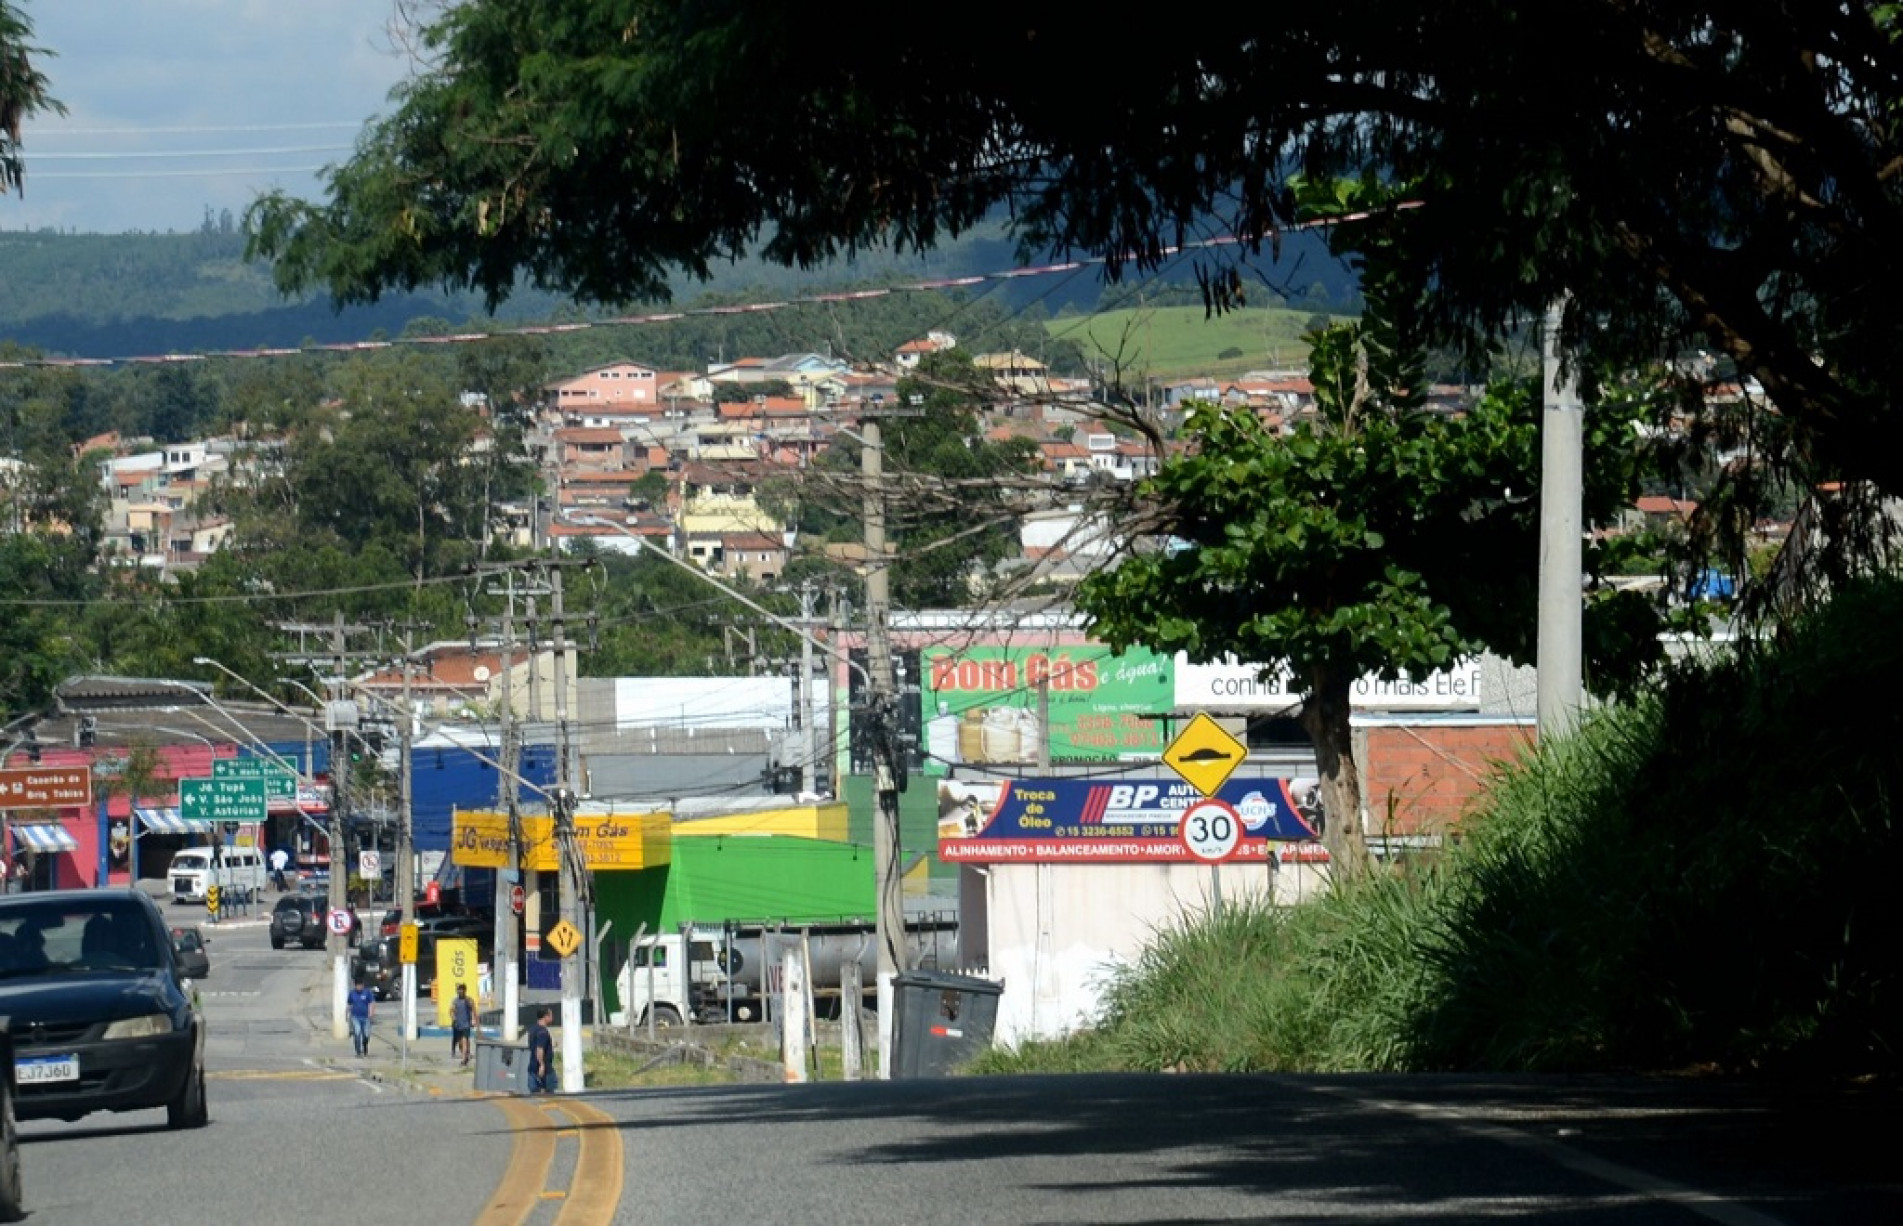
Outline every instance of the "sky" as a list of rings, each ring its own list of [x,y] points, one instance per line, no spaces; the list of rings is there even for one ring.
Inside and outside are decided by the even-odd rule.
[[[310,199],[319,196],[318,168],[346,160],[365,122],[392,109],[387,94],[411,69],[388,33],[398,0],[13,0],[34,29],[32,44],[53,53],[37,63],[68,115],[30,118],[24,131],[25,195],[0,195],[0,229],[100,233],[190,231],[227,208],[236,219],[258,194],[277,187]]]

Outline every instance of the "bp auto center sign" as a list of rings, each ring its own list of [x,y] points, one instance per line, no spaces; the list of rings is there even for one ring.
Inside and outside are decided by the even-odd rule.
[[[1191,862],[1194,858],[1182,835],[1184,813],[1205,799],[1200,789],[1179,779],[1119,779],[1114,782],[1071,779],[1022,779],[996,783],[940,782],[940,858],[948,862],[1000,863],[1069,862]],[[1277,843],[1315,840],[1317,832],[1294,802],[1287,779],[1231,778],[1212,796],[1236,812],[1242,828],[1231,859],[1267,861]]]

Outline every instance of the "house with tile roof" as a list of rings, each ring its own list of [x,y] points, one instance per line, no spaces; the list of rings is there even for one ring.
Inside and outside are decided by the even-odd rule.
[[[923,337],[906,342],[898,347],[894,355],[896,364],[901,370],[908,371],[915,369],[923,358],[929,354],[956,348],[956,338],[951,332],[940,330],[931,330]]]

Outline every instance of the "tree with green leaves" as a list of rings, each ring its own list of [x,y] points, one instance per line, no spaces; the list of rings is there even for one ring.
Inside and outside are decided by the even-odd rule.
[[[244,484],[233,481],[220,496],[235,518],[240,551],[271,552],[294,546],[311,553],[330,543],[366,555],[373,549],[398,560],[411,578],[419,579],[454,571],[477,552],[486,522],[485,492],[495,488],[485,467],[467,462],[481,423],[477,410],[463,404],[440,370],[400,353],[345,364],[332,379],[335,401],[308,408],[296,418],[283,452],[281,469]]]
[[[1425,407],[1420,304],[1430,291],[1400,259],[1411,217],[1375,211],[1375,218],[1337,230],[1338,246],[1360,251],[1368,313],[1360,322],[1333,325],[1313,338],[1310,367],[1317,411],[1284,437],[1253,410],[1204,405],[1192,409],[1184,432],[1194,443],[1142,486],[1138,511],[1124,522],[1135,550],[1116,567],[1085,578],[1077,597],[1096,634],[1118,648],[1137,643],[1204,663],[1231,657],[1286,667],[1290,687],[1304,698],[1299,719],[1314,745],[1321,778],[1325,843],[1339,872],[1357,876],[1369,864],[1350,723],[1352,686],[1364,676],[1420,679],[1486,649],[1529,662],[1535,648],[1540,463],[1538,394],[1527,380],[1497,385],[1457,413]],[[1646,388],[1599,387],[1587,414],[1585,510],[1589,522],[1602,522],[1635,495],[1642,467],[1634,427],[1647,405]],[[1657,660],[1657,620],[1645,602],[1616,596],[1592,604],[1595,678],[1614,689]],[[1334,215],[1356,212],[1386,189],[1331,184],[1307,189],[1311,206]]]
[[[35,65],[35,59],[48,53],[30,44],[32,29],[24,13],[10,0],[0,0],[0,194],[24,190],[24,170],[20,160],[23,121],[39,113],[65,114],[65,107],[49,94],[50,81]]]
[[[1892,291],[1903,269],[1903,59],[1897,6],[1872,0],[1660,0],[1642,5],[1593,0],[1535,6],[1503,0],[1423,7],[1414,0],[1354,0],[1296,10],[1240,6],[1145,31],[1141,71],[1105,71],[1128,57],[1128,32],[1114,22],[1094,29],[1055,4],[980,5],[948,24],[936,12],[837,0],[475,0],[446,7],[418,34],[433,69],[409,82],[315,204],[270,196],[247,216],[248,230],[287,288],[323,286],[344,302],[439,282],[503,299],[524,281],[607,302],[667,293],[669,277],[756,252],[801,268],[883,246],[925,249],[1006,213],[1024,252],[1100,256],[1113,276],[1193,259],[1212,308],[1234,305],[1301,216],[1290,178],[1377,177],[1405,185],[1420,218],[1406,256],[1437,292],[1423,307],[1422,328],[1444,334],[1499,334],[1567,297],[1566,344],[1586,368],[1631,369],[1695,345],[1769,397],[1799,481],[1864,479],[1903,495],[1903,299]],[[811,71],[813,30],[825,29],[829,72]],[[1178,247],[1210,236],[1234,242],[1183,254]]]

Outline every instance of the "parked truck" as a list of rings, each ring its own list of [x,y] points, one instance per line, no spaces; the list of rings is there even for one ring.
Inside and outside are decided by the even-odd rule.
[[[620,1008],[613,1016],[618,1024],[647,1024],[651,1010],[655,1026],[674,1026],[689,1020],[702,1024],[763,1021],[766,999],[779,990],[784,958],[789,951],[806,959],[816,1005],[822,1015],[838,1015],[844,966],[857,963],[867,1003],[876,997],[878,950],[875,927],[867,922],[765,923],[756,921],[694,926],[640,937],[615,979]],[[957,921],[949,917],[907,920],[907,966],[924,969],[948,968],[957,964]]]

